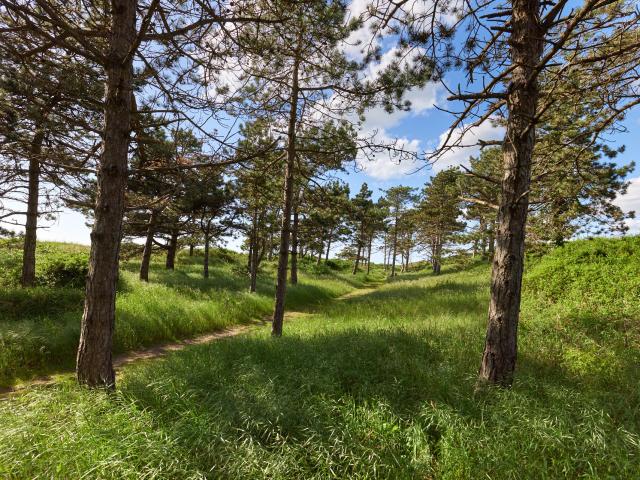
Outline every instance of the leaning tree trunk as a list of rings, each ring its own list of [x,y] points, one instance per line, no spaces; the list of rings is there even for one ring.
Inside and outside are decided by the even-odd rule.
[[[97,195],[95,209],[95,219],[91,235],[91,247],[83,316],[81,323],[76,372],[78,381],[91,387],[115,388],[115,375],[112,363],[112,342],[115,325],[115,300],[120,246],[127,174],[127,165],[133,101],[132,81],[133,77],[131,51],[136,35],[136,0],[112,0],[108,61],[105,68],[106,77],[103,146],[97,178]]]
[[[177,252],[177,246],[179,233],[176,228],[171,231],[171,235],[167,251],[165,266],[166,269],[173,270],[175,269],[175,260]]]
[[[39,198],[40,164],[40,158],[42,151],[42,147],[45,136],[44,129],[39,128],[36,124],[36,130],[30,148],[30,152],[28,178],[28,191],[27,206],[23,252],[21,283],[23,287],[33,286],[35,282],[36,253]]]
[[[142,259],[139,274],[139,278],[140,280],[148,282],[148,276],[154,236],[157,216],[157,211],[152,209],[148,222],[146,239],[144,247]]]
[[[274,311],[272,325],[272,335],[278,337],[282,336],[286,289],[290,233],[290,226],[293,197],[293,190],[296,149],[296,131],[298,100],[299,95],[298,74],[300,59],[299,52],[295,58],[293,67],[290,106],[287,137],[288,141],[285,174],[285,180],[283,190],[283,206],[281,226],[281,233],[278,263]]]
[[[497,226],[496,248],[493,263],[487,333],[479,376],[480,383],[489,383],[507,387],[512,384],[517,354],[517,333],[521,295],[525,234],[531,173],[531,158],[535,143],[535,119],[538,97],[538,87],[535,68],[541,58],[543,31],[539,21],[540,0],[512,0],[511,34],[510,39],[513,70],[507,97],[508,114],[507,129],[503,146],[503,167],[502,190]]]
[[[297,203],[293,207],[293,222],[291,234],[291,262],[290,281],[292,285],[296,285],[298,282],[298,270],[297,266],[298,248],[298,233],[299,219]]]

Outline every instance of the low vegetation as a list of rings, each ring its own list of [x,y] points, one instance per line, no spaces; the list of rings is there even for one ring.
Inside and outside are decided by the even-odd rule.
[[[248,294],[245,257],[222,249],[212,253],[210,279],[202,279],[202,258],[199,254],[192,257],[182,251],[175,271],[165,270],[162,258],[157,258],[152,264],[149,284],[137,280],[138,262],[124,262],[120,274],[117,299],[117,325],[113,353],[118,354],[135,349],[261,320],[271,313],[273,300],[273,264],[265,263],[256,294]],[[40,243],[38,253],[40,259],[37,280],[39,286],[26,290],[18,287],[20,246],[17,241],[6,241],[0,251],[0,263],[3,267],[0,280],[0,386],[6,386],[41,374],[73,369],[78,343],[83,304],[83,283],[88,256],[87,247],[64,244]],[[300,310],[320,301],[341,295],[363,284],[365,277],[362,273],[354,277],[343,272],[345,265],[334,263],[334,269],[302,262],[301,283],[291,288],[287,300],[290,308]]]
[[[303,317],[289,322],[283,338],[271,339],[267,328],[255,329],[248,334],[176,352],[163,360],[133,364],[123,369],[117,393],[109,395],[77,387],[70,378],[48,388],[33,388],[0,404],[0,474],[9,478],[256,478],[490,478],[494,479],[591,478],[635,478],[640,468],[640,342],[638,237],[618,240],[590,240],[571,242],[527,263],[518,372],[513,388],[473,393],[485,329],[489,272],[487,264],[471,263],[462,268],[444,264],[440,277],[424,270],[409,272],[374,289],[356,290],[346,298],[316,305]],[[338,281],[324,299],[358,286]],[[175,288],[161,283],[158,270],[149,288]],[[320,289],[300,289],[316,300],[322,296]],[[609,281],[608,269],[616,271],[621,283]],[[557,278],[566,286],[558,289]]]

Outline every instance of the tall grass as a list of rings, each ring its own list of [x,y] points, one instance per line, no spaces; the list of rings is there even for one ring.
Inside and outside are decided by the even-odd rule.
[[[271,314],[274,290],[273,285],[272,265],[266,264],[260,277],[256,294],[248,293],[248,279],[243,269],[245,257],[225,251],[213,251],[209,279],[202,278],[202,257],[179,254],[176,271],[166,271],[162,258],[153,258],[149,283],[140,282],[137,277],[138,263],[133,261],[124,262],[121,269],[116,304],[116,331],[114,341],[114,352],[118,354],[138,348],[189,337],[239,324],[247,324]],[[15,268],[7,268],[4,278],[5,287],[0,294],[0,386],[7,385],[45,373],[72,369],[79,338],[79,328],[83,302],[83,288],[76,286],[40,286],[25,290],[16,286]],[[302,270],[300,284],[289,289],[286,306],[291,309],[300,309],[345,293],[364,283],[365,277],[361,274],[352,279],[350,275],[328,271],[315,273]],[[86,247],[61,244],[44,243],[39,245],[38,257],[45,265],[55,258],[86,253]],[[4,252],[0,257],[8,267],[20,262],[18,256]]]
[[[125,368],[116,394],[110,396],[77,388],[71,382],[44,389],[35,389],[0,406],[0,476],[11,478],[234,478],[305,479],[345,478],[532,479],[636,479],[640,470],[640,402],[637,329],[627,329],[628,355],[601,358],[602,369],[581,369],[581,359],[566,352],[583,348],[584,337],[592,334],[590,324],[573,323],[572,308],[562,309],[545,296],[543,287],[532,286],[548,259],[529,267],[520,340],[520,360],[514,388],[473,394],[483,340],[488,294],[488,266],[476,266],[464,271],[449,271],[437,278],[419,271],[397,279],[367,294],[322,304],[311,316],[285,323],[285,336],[274,340],[265,329],[223,341],[190,348],[160,360]],[[602,347],[618,345],[614,334],[599,337]],[[562,299],[563,303],[588,301],[575,292]],[[621,328],[614,320],[611,331]],[[638,317],[628,319],[637,327]]]

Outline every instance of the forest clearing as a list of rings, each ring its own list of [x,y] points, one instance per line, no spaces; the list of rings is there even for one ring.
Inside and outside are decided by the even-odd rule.
[[[511,389],[494,394],[474,393],[477,356],[483,342],[489,270],[485,262],[446,265],[440,275],[419,267],[382,284],[380,265],[366,279],[362,274],[353,280],[349,270],[312,273],[314,264],[304,263],[300,284],[290,292],[290,308],[307,313],[285,324],[289,333],[274,343],[264,323],[240,335],[182,349],[159,359],[135,362],[120,369],[118,392],[110,397],[75,386],[72,373],[57,374],[52,384],[28,387],[0,401],[0,475],[9,478],[205,478],[561,478],[634,478],[640,466],[640,395],[637,379],[640,374],[640,272],[638,236],[622,240],[574,241],[528,263],[522,314],[520,359],[517,380]],[[232,315],[226,322],[199,327],[205,329],[258,320],[269,311],[268,272],[261,278],[258,304],[238,308],[251,297],[242,289],[222,288],[213,279],[208,287],[192,269],[194,263],[185,250],[179,255],[175,273],[166,275],[161,261],[152,262],[149,291],[135,294],[124,286],[117,300],[124,339],[116,335],[116,352],[158,340],[142,333],[163,331],[174,337],[194,334],[177,323],[197,316],[197,310],[187,310],[178,302],[181,286],[173,276],[194,278],[192,288],[202,295],[214,287]],[[3,353],[20,346],[26,350],[35,338],[62,338],[56,330],[43,331],[19,318],[0,324]],[[126,315],[131,295],[148,296],[155,288],[163,296],[175,289],[167,304],[156,308],[153,326],[139,316]],[[68,352],[54,343],[48,344],[41,364],[73,366],[73,345],[78,335],[77,325]],[[245,259],[239,255],[228,258],[220,254],[212,264],[217,276],[227,285],[234,284],[233,266]],[[20,360],[4,355],[3,365]]]
[[[0,0],[0,478],[17,479],[214,479],[640,479],[640,218],[640,135],[640,5],[633,0]]]

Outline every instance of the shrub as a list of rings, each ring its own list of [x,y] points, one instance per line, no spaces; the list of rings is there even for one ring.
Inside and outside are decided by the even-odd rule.
[[[37,283],[44,286],[71,287],[75,287],[79,288],[84,286],[87,273],[88,273],[88,255],[80,253],[59,253],[46,255],[37,266]]]

